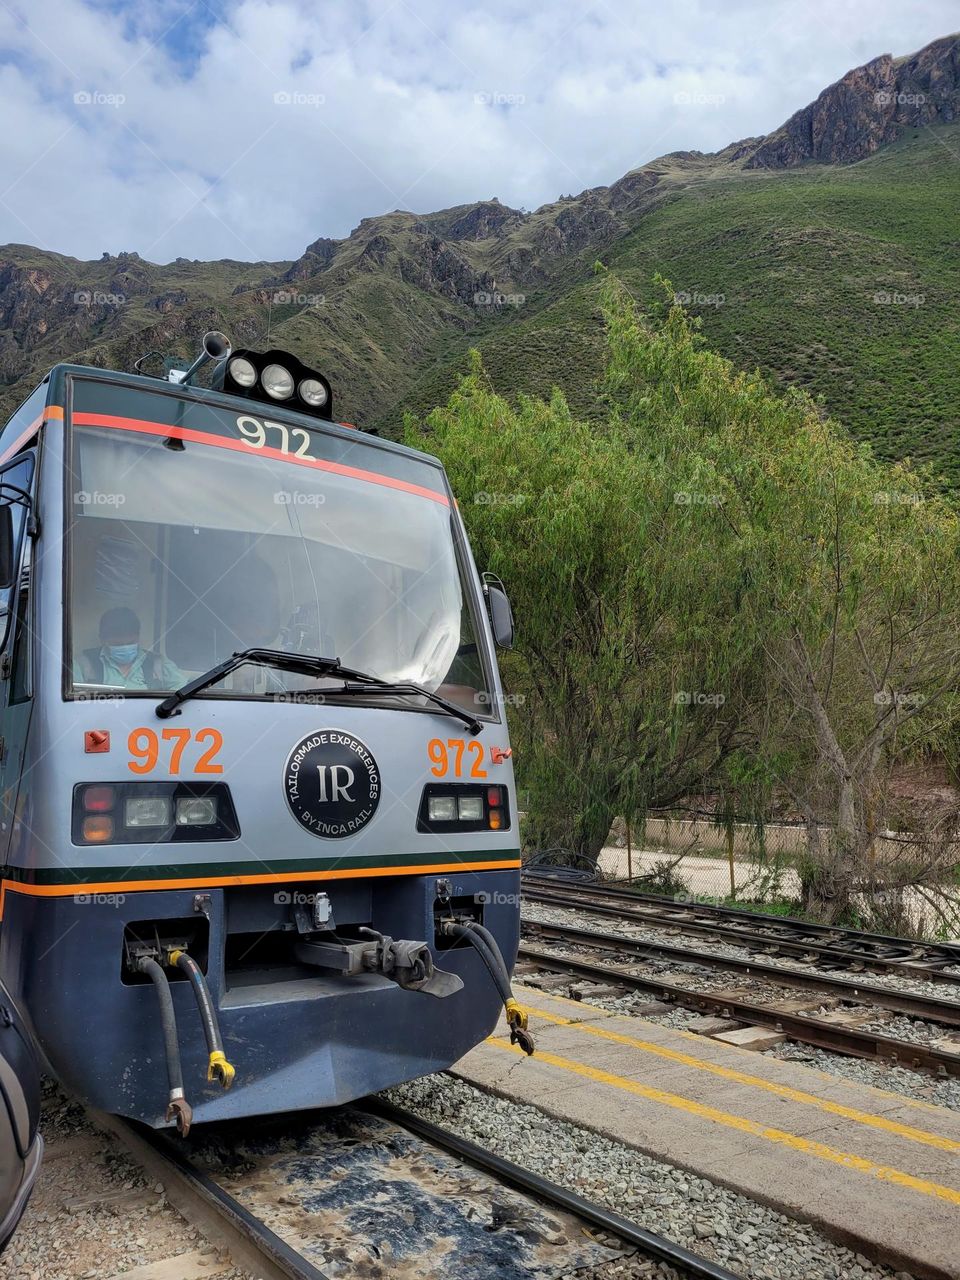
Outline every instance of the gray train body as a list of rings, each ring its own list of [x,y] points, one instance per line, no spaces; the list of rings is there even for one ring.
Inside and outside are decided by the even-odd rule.
[[[0,779],[3,864],[0,975],[23,1011],[49,1069],[86,1103],[157,1126],[170,1123],[159,993],[140,961],[148,953],[160,961],[172,999],[185,1090],[197,1121],[332,1105],[449,1065],[491,1032],[503,1001],[478,949],[440,931],[441,917],[482,923],[512,966],[518,941],[519,863],[516,798],[502,696],[484,591],[442,468],[436,459],[291,410],[137,376],[59,365],[1,433],[0,502],[10,505],[16,576],[4,592]],[[178,686],[248,646],[330,658],[394,684],[417,682],[476,717],[475,729],[425,698],[377,687],[344,691],[345,682],[248,662],[161,718],[157,706]],[[193,984],[174,960],[182,950],[203,970],[234,1080],[230,1089],[207,1077],[210,1057]],[[363,929],[426,946],[446,989],[400,981]],[[136,615],[141,686],[119,688],[111,676],[112,657],[133,647],[110,642],[109,627]]]

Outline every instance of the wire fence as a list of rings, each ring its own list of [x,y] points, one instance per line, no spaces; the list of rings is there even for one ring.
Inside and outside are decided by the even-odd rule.
[[[650,812],[642,826],[632,828],[618,818],[599,860],[599,870],[606,879],[636,882],[640,888],[681,901],[701,901],[707,904],[735,903],[774,907],[799,904],[802,897],[801,871],[808,848],[808,830],[803,822],[786,820],[760,824],[747,820],[719,823],[713,813],[685,809]],[[875,837],[871,851],[871,874],[860,881],[856,898],[866,921],[886,924],[890,931],[925,936],[960,937],[960,838],[941,841],[935,867],[930,862],[928,842],[907,833],[884,832]]]
[[[605,877],[617,880],[648,880],[652,891],[677,896],[686,892],[714,900],[749,898],[760,901],[798,895],[800,886],[795,867],[806,841],[805,829],[799,824],[774,824],[760,829],[753,823],[741,821],[728,826],[719,826],[712,814],[688,810],[651,812],[642,826],[634,829],[618,818],[600,860],[600,868]]]

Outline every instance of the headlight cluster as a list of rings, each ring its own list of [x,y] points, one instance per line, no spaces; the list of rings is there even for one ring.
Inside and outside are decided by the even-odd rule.
[[[228,788],[222,783],[198,786],[184,783],[122,783],[77,784],[74,791],[72,843],[79,845],[236,839],[239,835],[239,828]]]
[[[509,829],[509,813],[506,787],[498,785],[473,786],[469,785],[431,784],[424,788],[418,815],[417,830],[428,832],[453,832],[496,831]]]
[[[228,393],[267,402],[288,404],[299,411],[332,420],[332,395],[329,382],[319,373],[306,367],[298,358],[290,353],[274,350],[263,353],[244,350],[232,354],[224,363],[218,376],[223,380],[218,388]]]

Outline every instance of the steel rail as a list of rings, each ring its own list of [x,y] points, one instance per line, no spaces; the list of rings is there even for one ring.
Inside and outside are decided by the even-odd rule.
[[[177,1172],[190,1187],[193,1193],[225,1219],[229,1227],[251,1245],[271,1266],[273,1273],[277,1271],[293,1280],[330,1280],[329,1276],[288,1244],[227,1191],[212,1177],[192,1163],[182,1146],[171,1140],[165,1133],[129,1120],[119,1120],[119,1124],[148,1146]]]
[[[898,1013],[941,1023],[948,1026],[960,1027],[960,1002],[940,1000],[935,997],[894,991],[868,983],[749,960],[743,960],[661,943],[626,937],[614,933],[598,932],[570,925],[561,925],[523,918],[521,924],[533,936],[568,941],[597,950],[614,951],[642,960],[651,956],[768,979],[775,982],[865,1002]]]
[[[550,886],[569,891],[579,888],[614,899],[630,901],[687,913],[709,913],[750,925],[760,922],[774,929],[785,928],[811,936],[817,936],[830,940],[846,939],[895,948],[922,948],[944,962],[960,965],[960,943],[942,942],[931,943],[899,936],[860,930],[845,926],[832,925],[712,902],[683,901],[631,888],[622,884],[595,880],[573,881],[532,871],[523,873],[523,881],[544,887]]]
[[[922,944],[899,939],[901,949],[912,949],[914,954],[910,958],[879,955],[873,952],[842,949],[798,936],[770,933],[736,924],[724,923],[723,918],[706,919],[706,908],[697,908],[700,917],[678,911],[668,900],[658,899],[656,907],[640,902],[636,907],[607,905],[577,890],[542,889],[528,884],[522,889],[522,897],[526,900],[602,916],[726,941],[758,951],[788,955],[831,963],[831,967],[862,968],[955,985],[960,984],[960,974],[950,974],[924,963],[921,956],[929,953]],[[956,963],[950,958],[938,958],[940,964]]]
[[[493,1176],[496,1180],[568,1212],[604,1232],[620,1238],[625,1243],[703,1280],[743,1280],[738,1275],[685,1249],[682,1245],[650,1232],[618,1214],[592,1202],[473,1143],[376,1097],[351,1104],[352,1109],[380,1117]],[[174,1169],[196,1196],[209,1206],[264,1257],[274,1269],[293,1280],[329,1280],[329,1276],[283,1240],[210,1176],[192,1162],[184,1148],[161,1131],[156,1131],[132,1121],[117,1122]]]
[[[593,1202],[474,1143],[402,1109],[378,1099],[369,1099],[358,1105],[358,1109],[367,1110],[404,1128],[427,1141],[492,1175],[500,1181],[558,1207],[648,1254],[705,1280],[741,1280],[734,1273],[693,1253],[665,1237],[649,1232],[617,1213]]]
[[[566,973],[603,983],[611,982],[681,1006],[711,1012],[735,1021],[768,1027],[792,1039],[824,1049],[869,1059],[892,1061],[902,1066],[921,1067],[941,1075],[960,1076],[960,1054],[896,1039],[746,1001],[724,994],[695,991],[650,977],[630,973],[613,966],[602,966],[520,945],[518,957],[551,972]]]

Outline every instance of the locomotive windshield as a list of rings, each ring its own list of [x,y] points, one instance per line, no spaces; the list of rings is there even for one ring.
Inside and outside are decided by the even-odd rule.
[[[481,715],[488,704],[483,662],[455,548],[450,505],[439,469],[416,458],[293,425],[158,394],[126,392],[123,417],[104,413],[117,386],[76,383],[66,524],[69,548],[68,683],[77,695],[103,689],[166,694],[238,651],[256,647],[327,656],[389,681],[414,681]],[[278,698],[327,686],[334,697],[338,681],[297,675],[247,663],[202,696]],[[83,412],[84,400],[99,411]]]

